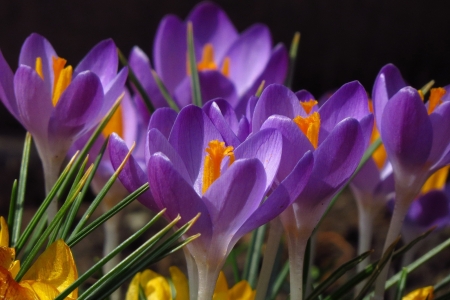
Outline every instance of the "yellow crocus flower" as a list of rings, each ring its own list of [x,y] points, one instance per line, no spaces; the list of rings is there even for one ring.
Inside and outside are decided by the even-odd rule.
[[[63,240],[57,240],[52,244],[41,254],[19,282],[15,282],[15,277],[20,268],[19,261],[15,261],[15,252],[13,248],[9,248],[9,234],[7,225],[3,217],[0,218],[0,299],[19,300],[48,300],[53,299],[74,282],[78,277],[76,266],[70,249]],[[77,289],[64,299],[72,300],[77,298],[78,294]]]
[[[402,298],[402,300],[434,300],[434,296],[433,292],[434,292],[433,286],[429,286],[423,288],[417,289],[413,291],[407,295]]]

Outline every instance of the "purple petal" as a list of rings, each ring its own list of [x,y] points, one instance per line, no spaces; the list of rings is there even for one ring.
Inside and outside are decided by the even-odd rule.
[[[364,193],[373,194],[381,179],[380,171],[372,158],[369,158],[367,162],[363,166],[352,180],[350,184],[353,187]]]
[[[264,196],[266,179],[264,168],[259,160],[254,158],[244,159],[236,160],[225,173],[218,178],[209,188],[203,196],[203,200],[211,215],[211,220],[214,225],[214,234],[223,235],[225,239],[232,236],[259,206]],[[233,221],[229,222],[231,215]]]
[[[282,149],[282,135],[275,129],[269,128],[260,131],[257,133],[252,135],[238,147],[236,148],[234,152],[236,159],[247,158],[256,158],[260,160],[264,167],[267,177],[266,190],[270,187],[277,173],[281,159]]]
[[[259,208],[250,216],[245,224],[239,228],[238,232],[234,236],[232,242],[229,244],[234,244],[237,240],[247,233],[272,220],[284,211],[288,206],[292,204],[307,184],[310,175],[312,170],[314,161],[312,153],[308,152],[304,156],[296,165],[291,173],[275,190]]]
[[[187,75],[186,66],[187,40],[186,42],[187,31],[186,26],[180,19],[173,15],[167,15],[160,23],[155,38],[153,55],[154,53],[154,62],[155,68],[170,93],[173,93],[175,89]]]
[[[105,87],[104,92],[104,98],[101,111],[99,112],[97,121],[100,121],[100,119],[107,115],[107,114],[114,104],[115,102],[125,90],[125,85],[128,75],[128,68],[123,68],[117,75],[113,80],[111,80],[109,84]]]
[[[159,88],[156,83],[151,72],[152,67],[148,58],[146,55],[139,47],[135,46],[132,50],[129,59],[129,67],[131,68],[141,84],[149,96],[155,108],[166,107],[168,105],[164,97],[161,93]],[[136,94],[138,94],[137,89],[132,85]]]
[[[278,44],[274,49],[269,60],[266,65],[264,70],[254,82],[252,86],[240,97],[239,104],[240,110],[243,110],[247,105],[248,100],[251,96],[255,95],[259,87],[264,80],[266,86],[274,83],[279,84],[283,84],[284,80],[285,80],[288,68],[288,53],[283,44]]]
[[[161,207],[167,209],[166,214],[169,220],[173,220],[178,215],[182,216],[178,226],[181,226],[193,218],[199,213],[201,213],[200,218],[195,223],[192,228],[192,232],[201,233],[201,239],[209,240],[212,235],[212,226],[210,216],[208,210],[202,200],[197,194],[190,184],[186,182],[173,166],[171,162],[161,152],[151,156],[148,166],[149,182],[152,193],[156,201],[160,203]]]
[[[417,91],[410,87],[405,87],[392,97],[385,106],[383,116],[381,120],[381,136],[385,147],[395,172],[402,170],[408,172],[418,168],[422,169],[430,154],[433,137],[433,128],[425,107]]]
[[[33,135],[45,140],[47,139],[47,128],[53,108],[50,91],[46,88],[46,84],[32,68],[24,65],[23,65],[18,68],[14,77],[14,82],[15,98],[16,96],[19,115],[19,120],[24,126]]]
[[[146,174],[141,168],[139,164],[132,154],[119,175],[119,180],[129,192],[133,192],[144,184],[148,182]],[[129,150],[125,143],[117,134],[113,133],[110,137],[108,147],[111,163],[114,169],[117,170],[129,151]],[[148,190],[139,197],[140,202],[151,210],[156,212],[162,209],[156,204],[150,191]]]
[[[254,111],[257,103],[260,97],[252,96],[248,99],[247,105],[245,109],[245,113],[242,111],[238,110],[238,108],[235,110],[238,116],[240,114],[245,115],[248,120],[251,121],[253,118]]]
[[[309,91],[305,90],[301,90],[295,93],[296,97],[297,95],[298,100],[302,102],[312,100],[310,99],[314,100],[316,99]]]
[[[266,26],[259,24],[255,24],[241,34],[241,35],[231,47],[225,56],[230,58],[230,78],[235,84],[238,95],[241,95],[252,86],[254,82],[263,71],[271,55],[272,42],[269,30]]]
[[[219,109],[225,120],[230,126],[233,131],[233,132],[237,132],[238,128],[238,123],[236,114],[229,102],[224,99],[215,99],[210,101],[209,101],[203,106],[203,110],[208,114],[207,112],[212,104],[215,103]]]
[[[382,68],[378,74],[375,81],[372,93],[372,97],[375,117],[375,119],[379,132],[381,127],[382,117],[385,106],[390,98],[391,98],[402,88],[406,86],[406,84],[401,75],[400,71],[392,64],[388,64]]]
[[[435,190],[427,193],[421,196],[415,201],[411,205],[406,217],[406,223],[412,223],[412,224],[427,228],[437,225],[447,225],[449,221],[450,209],[449,204],[449,200],[444,192],[439,190]]]
[[[14,74],[4,58],[0,50],[0,71],[1,69],[0,76],[0,99],[9,111],[15,118],[19,120],[19,113],[16,101],[14,90]]]
[[[224,11],[214,3],[204,2],[196,6],[187,18],[187,20],[192,22],[194,31],[194,39],[197,44],[204,45],[208,43],[213,44],[215,61],[222,61],[226,51],[238,37],[238,34],[232,23]]]
[[[428,160],[435,166],[432,167],[437,169],[444,165],[440,161],[442,157],[450,151],[450,135],[448,134],[450,131],[450,102],[445,102],[438,106],[433,113],[429,116],[433,130],[433,139],[432,143],[431,152]]]
[[[76,76],[80,73],[84,71],[88,70],[96,74],[99,78],[104,88],[116,77],[118,66],[118,59],[117,48],[112,39],[108,39],[100,42],[95,46],[89,52],[82,60],[77,66],[74,71],[74,76]]]
[[[236,135],[233,131],[230,125],[222,114],[221,110],[218,105],[215,101],[210,101],[211,104],[203,108],[204,112],[207,114],[211,121],[220,133],[222,135],[223,139],[227,145],[232,145],[230,146],[236,147],[240,144],[240,140],[238,139]],[[236,123],[236,118],[235,121]],[[237,128],[237,123],[236,126]]]
[[[303,134],[295,123],[290,119],[284,116],[275,115],[270,117],[263,125],[260,129],[271,128],[275,128],[282,134],[283,140],[283,144],[280,165],[277,176],[276,182],[278,183],[285,179],[292,170],[295,165],[292,163],[297,162],[302,158],[307,151],[314,151],[314,149],[307,137]]]
[[[265,88],[258,101],[253,114],[252,125],[252,131],[257,132],[265,121],[272,115],[282,115],[292,119],[298,116],[306,116],[306,114],[299,104],[299,102],[295,94],[285,86],[273,84]]]
[[[222,140],[220,133],[217,130],[206,115],[201,108],[191,105],[182,109],[178,115],[173,127],[169,138],[169,142],[179,154],[184,161],[192,182],[194,182],[194,187],[197,191],[201,191],[201,178],[203,166],[203,161],[206,153],[205,150],[211,140]]]
[[[243,141],[249,136],[250,132],[250,125],[246,117],[244,116],[243,115],[239,122],[237,136],[240,141]]]
[[[89,130],[96,124],[98,114],[101,110],[103,102],[103,91],[101,83],[98,77],[93,73],[89,71],[85,71],[76,76],[66,90],[62,94],[51,115],[48,127],[50,141],[57,143],[71,143],[71,140],[75,139]]]
[[[19,65],[26,65],[34,69],[36,65],[36,60],[39,56],[42,60],[42,70],[45,83],[47,88],[51,93],[54,79],[52,57],[58,57],[55,51],[49,41],[39,34],[33,33],[26,39],[21,49],[19,60]]]
[[[148,126],[149,130],[153,128],[157,129],[168,139],[171,131],[176,119],[178,114],[172,109],[170,108],[160,108],[155,111],[152,115]]]
[[[319,143],[321,143],[339,122],[349,117],[353,118],[359,121],[370,113],[369,111],[367,94],[361,84],[357,80],[344,85],[331,96],[319,110],[321,121],[320,127]]]

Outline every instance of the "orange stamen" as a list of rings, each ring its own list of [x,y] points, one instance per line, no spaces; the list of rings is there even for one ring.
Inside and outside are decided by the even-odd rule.
[[[225,58],[222,65],[222,71],[221,71],[224,76],[229,77],[230,75],[230,59],[229,57],[225,57]]]
[[[230,157],[229,166],[234,162],[235,158],[232,146],[225,147],[225,143],[217,140],[213,140],[209,142],[208,146],[205,151],[208,153],[205,158],[204,167],[203,179],[202,194],[206,193],[206,192],[213,182],[219,178],[221,173],[221,164],[223,160],[226,156]]]
[[[56,105],[62,93],[63,93],[70,83],[72,78],[72,67],[70,66],[64,67],[67,61],[65,59],[57,57],[52,57],[53,62],[54,82],[52,102],[55,107]]]
[[[318,147],[318,140],[320,128],[320,116],[318,112],[315,112],[310,115],[306,117],[297,116],[293,120],[297,125],[302,132],[304,133],[311,143],[315,149]]]
[[[122,105],[119,105],[119,106],[109,121],[106,125],[102,132],[102,134],[105,138],[109,136],[110,134],[114,132],[118,134],[122,139],[123,137],[123,120]]]
[[[209,43],[203,47],[202,59],[197,65],[197,67],[199,71],[208,70],[218,70],[217,66],[214,61],[214,52],[213,45]]]
[[[35,69],[37,73],[41,78],[42,79],[44,80],[43,72],[42,61],[41,57],[37,57],[36,60],[35,65]]]
[[[311,99],[307,101],[300,101],[301,106],[302,106],[306,113],[307,114],[309,115],[313,107],[317,105],[318,103],[319,102],[313,99]]]
[[[434,88],[430,90],[430,94],[428,106],[428,114],[431,114],[435,109],[435,108],[441,104],[442,104],[442,97],[445,95],[446,91],[444,88]]]
[[[431,175],[422,187],[421,192],[421,194],[424,194],[432,190],[441,190],[443,189],[447,179],[450,167],[450,166],[448,166],[440,169]]]

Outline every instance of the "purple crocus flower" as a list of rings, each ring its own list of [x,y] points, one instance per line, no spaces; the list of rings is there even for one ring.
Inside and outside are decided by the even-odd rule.
[[[393,168],[396,195],[394,211],[385,245],[385,249],[396,239],[400,232],[404,218],[411,203],[416,197],[427,178],[437,170],[450,163],[450,120],[450,102],[442,101],[443,89],[436,89],[431,91],[430,98],[425,106],[422,100],[421,94],[415,89],[406,85],[398,69],[394,65],[390,64],[383,67],[376,78],[373,90],[374,111],[377,125],[384,145]],[[377,280],[376,294],[378,298],[382,297],[388,268],[386,268]]]
[[[265,80],[266,85],[273,83],[283,83],[287,73],[288,57],[285,47],[280,44],[273,48],[269,30],[265,25],[256,24],[239,34],[224,11],[215,4],[208,2],[202,2],[194,8],[184,22],[174,15],[168,15],[160,22],[154,42],[153,57],[154,68],[177,103],[180,108],[192,103],[191,82],[187,64],[187,23],[191,22],[193,26],[195,49],[201,89],[202,99],[211,99],[219,97],[227,99],[240,116],[245,113],[246,104],[250,96],[255,94],[260,84]],[[151,67],[150,61],[143,51],[136,47],[132,51],[129,61],[131,67],[136,73],[156,107],[167,106],[150,73]]]
[[[263,200],[272,185],[281,159],[282,137],[278,131],[272,128],[265,129],[251,136],[235,147],[227,145],[220,132],[201,108],[190,105],[181,110],[178,117],[172,109],[157,109],[150,122],[146,150],[147,171],[140,169],[131,156],[119,178],[128,189],[132,190],[148,181],[152,192],[139,200],[152,210],[167,209],[166,216],[170,221],[181,214],[183,224],[199,213],[200,217],[193,227],[192,231],[201,233],[200,237],[186,247],[191,289],[191,298],[204,299],[211,299],[219,272],[227,256],[235,244],[243,235],[268,222],[282,212],[298,195],[303,189],[309,177],[313,163],[312,153],[308,153],[296,164],[292,171],[267,198]],[[110,141],[110,155],[113,166],[117,167],[128,151],[126,146],[118,137],[113,135]]]
[[[58,56],[49,42],[43,37],[37,34],[32,34],[25,40],[20,53],[18,70],[14,74],[0,52],[0,98],[12,115],[32,134],[39,154],[43,163],[47,193],[58,177],[60,168],[69,148],[75,140],[96,125],[112,106],[115,100],[122,94],[127,75],[127,68],[117,73],[118,63],[116,46],[112,40],[105,40],[96,45],[77,66],[72,72],[72,66],[65,66],[66,61]]]
[[[313,151],[315,162],[311,176],[305,188],[300,194],[292,205],[281,214],[281,220],[288,235],[291,279],[291,299],[301,299],[303,259],[306,242],[325,211],[330,201],[340,188],[345,184],[357,167],[368,144],[373,124],[373,116],[369,112],[367,95],[363,87],[357,82],[352,82],[343,86],[330,97],[318,110],[315,106],[316,102],[310,93],[306,91],[301,91],[295,94],[285,87],[280,85],[270,85],[265,89],[256,105],[253,116],[252,125],[253,132],[269,128],[276,128],[283,134],[283,148],[282,159],[277,177],[278,183],[290,172],[293,162],[297,161],[307,151]]]

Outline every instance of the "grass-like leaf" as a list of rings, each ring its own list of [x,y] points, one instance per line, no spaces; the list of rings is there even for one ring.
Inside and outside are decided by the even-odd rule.
[[[164,84],[159,76],[156,72],[156,71],[152,69],[151,72],[154,79],[161,93],[168,104],[169,106],[177,112],[181,111],[180,110]]]
[[[426,95],[433,86],[434,86],[435,82],[436,81],[432,80],[430,81],[423,86],[420,90],[424,96],[425,95]]]
[[[128,67],[128,76],[130,80],[136,88],[138,92],[143,100],[149,112],[152,113],[156,110],[155,109],[153,105],[149,96],[136,76],[134,72],[130,66],[127,59],[119,49],[117,49],[120,62],[125,66]]]
[[[395,297],[394,299],[397,300],[402,300],[406,285],[406,281],[408,273],[408,271],[405,267],[404,269],[403,267],[400,279],[398,283],[398,284]]]
[[[310,300],[316,299],[323,291],[324,291],[335,282],[348,271],[355,267],[356,266],[369,256],[374,251],[372,250],[371,250],[364,253],[349,261],[341,266],[336,270],[325,280],[315,288],[311,294],[305,299]]]
[[[265,85],[265,80],[262,80],[262,81],[257,90],[255,94],[256,97],[260,97],[260,96],[262,93],[264,89]]]
[[[15,197],[15,203],[13,204],[14,210],[14,216],[9,229],[11,233],[10,240],[10,247],[16,247],[20,235],[22,219],[24,206],[24,202],[26,189],[26,184],[28,172],[28,167],[30,150],[32,138],[30,133],[27,132],[25,139],[22,157],[20,172],[17,191],[17,197]]]
[[[292,87],[292,83],[294,76],[295,70],[295,66],[298,54],[298,49],[300,40],[300,36],[301,36],[299,32],[296,32],[292,40],[289,53],[289,58],[288,73],[287,77],[285,81],[285,86],[289,87],[290,88]]]
[[[14,226],[14,222],[16,203],[17,199],[18,187],[18,183],[17,179],[15,179],[12,187],[10,201],[9,209],[7,222],[8,224],[8,228],[13,228]],[[11,245],[12,243],[10,240],[9,244]]]
[[[255,288],[260,264],[262,247],[264,240],[267,225],[265,224],[253,231],[251,241],[248,249],[242,278],[248,281],[248,282],[253,289]]]
[[[191,79],[191,86],[192,92],[193,104],[197,106],[202,107],[202,99],[198,72],[196,59],[195,54],[194,42],[193,31],[193,27],[192,22],[188,22],[187,27],[187,43],[188,53],[189,71]]]

